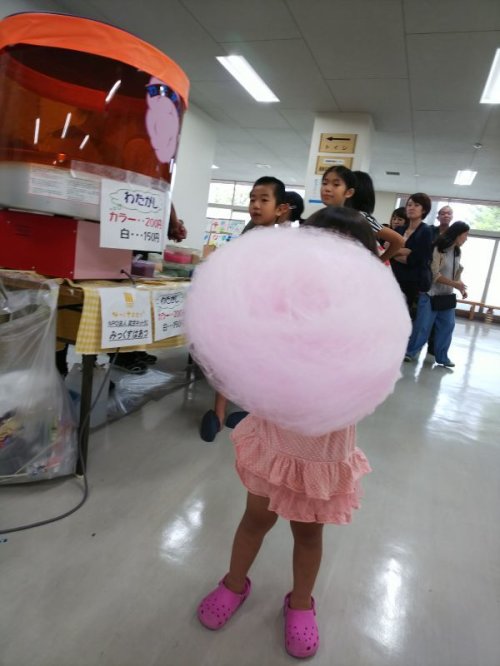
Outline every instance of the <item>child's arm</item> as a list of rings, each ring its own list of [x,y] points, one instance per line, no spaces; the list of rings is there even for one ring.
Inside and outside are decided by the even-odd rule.
[[[397,253],[393,258],[395,260],[403,264],[407,264],[407,258],[411,252],[411,250],[412,249],[404,247],[404,246],[399,249]]]
[[[399,254],[399,251],[403,248],[404,240],[400,234],[387,227],[381,227],[376,234],[377,239],[388,243],[388,245],[383,253],[380,257],[381,261],[384,262]]]

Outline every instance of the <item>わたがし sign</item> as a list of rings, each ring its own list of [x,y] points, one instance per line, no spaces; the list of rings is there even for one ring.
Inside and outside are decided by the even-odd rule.
[[[186,290],[184,288],[176,289],[156,290],[152,292],[154,315],[154,337],[155,341],[184,334],[183,333],[184,303]]]
[[[107,247],[153,251],[162,251],[164,244],[165,219],[169,201],[168,193],[134,184],[130,184],[113,180],[103,179],[101,187],[101,209],[100,242],[101,247]]]

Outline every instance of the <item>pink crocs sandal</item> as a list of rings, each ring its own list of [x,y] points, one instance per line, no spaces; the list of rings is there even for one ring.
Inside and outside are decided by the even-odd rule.
[[[200,602],[197,612],[198,618],[203,625],[212,630],[217,630],[223,627],[226,623],[243,603],[249,595],[251,590],[251,581],[246,577],[244,591],[240,594],[230,591],[224,584],[224,577],[215,589]]]
[[[319,633],[315,617],[316,615],[314,598],[312,598],[312,608],[309,610],[298,610],[290,608],[289,603],[290,593],[285,596],[284,605],[285,627],[285,647],[287,652],[292,656],[298,658],[305,658],[314,656],[319,646]]]

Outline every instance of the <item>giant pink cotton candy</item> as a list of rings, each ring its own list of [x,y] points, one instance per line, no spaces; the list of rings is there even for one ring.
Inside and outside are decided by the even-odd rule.
[[[186,302],[185,323],[192,354],[216,389],[246,410],[292,431],[314,436],[337,430],[357,422],[370,413],[391,393],[398,378],[410,330],[410,322],[404,300],[391,271],[362,246],[333,232],[314,229],[273,228],[255,230],[217,250],[196,271]]]

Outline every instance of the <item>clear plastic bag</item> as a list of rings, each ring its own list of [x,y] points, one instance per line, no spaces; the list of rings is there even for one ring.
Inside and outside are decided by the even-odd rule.
[[[109,420],[117,419],[138,409],[146,402],[151,399],[160,399],[170,391],[185,385],[189,380],[185,372],[168,373],[150,368],[144,375],[125,374],[117,369],[113,369],[111,377],[115,387],[110,393],[107,410]]]
[[[76,426],[68,392],[55,366],[55,330],[57,309],[58,287],[56,283],[19,273],[0,271],[0,484],[43,480],[73,473],[76,465],[77,453]]]

